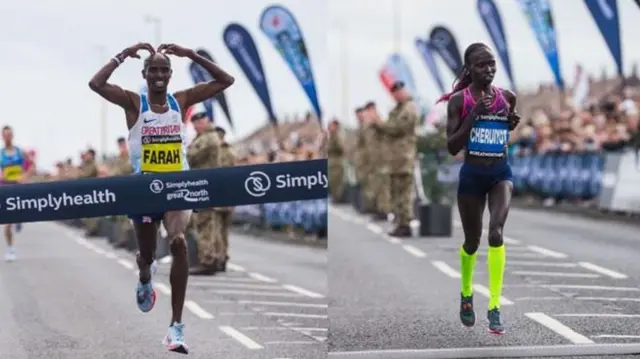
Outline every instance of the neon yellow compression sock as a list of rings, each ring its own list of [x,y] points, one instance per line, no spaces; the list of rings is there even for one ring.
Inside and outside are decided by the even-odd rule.
[[[500,299],[502,291],[503,280],[506,262],[506,250],[505,250],[504,244],[498,247],[488,247],[487,260],[489,279],[489,289],[490,293],[489,306],[489,310],[500,307]]]
[[[459,251],[460,255],[461,283],[461,292],[464,297],[468,297],[472,295],[473,291],[472,285],[473,279],[473,275],[476,259],[476,253],[469,255],[462,246]]]

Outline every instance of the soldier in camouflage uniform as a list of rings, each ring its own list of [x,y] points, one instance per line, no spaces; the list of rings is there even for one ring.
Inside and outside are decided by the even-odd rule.
[[[328,155],[329,188],[331,197],[334,203],[342,202],[345,185],[344,180],[344,153],[345,153],[343,141],[340,132],[339,134],[340,126],[338,120],[333,120],[328,127],[329,136],[327,153]]]
[[[226,265],[229,259],[228,251],[229,249],[229,233],[232,222],[233,212],[233,207],[220,207],[215,209],[216,213],[220,218],[220,226],[222,259],[218,263],[218,270],[222,272],[226,272]],[[216,127],[216,131],[221,139],[221,160],[220,167],[233,167],[236,162],[236,158],[232,148],[225,140],[226,131],[220,127]]]
[[[195,275],[213,275],[218,270],[220,261],[224,259],[224,252],[221,251],[221,247],[222,240],[220,231],[221,227],[220,218],[212,208],[207,209],[200,209],[193,216],[193,224],[195,231],[198,253],[199,265],[190,268],[190,274]],[[206,169],[219,167],[221,162],[221,148],[222,142],[214,127],[211,122],[204,113],[200,113],[193,116],[191,120],[197,135],[189,145],[187,151],[187,155],[189,164],[192,169]]]
[[[117,139],[117,144],[119,149],[119,153],[113,164],[113,176],[126,176],[134,174],[130,159],[126,139],[122,137]],[[128,240],[127,233],[134,228],[126,215],[119,215],[114,218],[117,231],[117,241],[114,243],[116,248],[121,248],[126,246]]]
[[[95,158],[96,154],[93,149],[88,149],[82,156],[82,162],[78,170],[77,176],[80,178],[94,178],[98,177],[98,167]],[[85,234],[87,236],[97,236],[99,229],[99,218],[94,217],[92,218],[86,218],[83,220],[86,231]]]
[[[389,162],[390,166],[391,194],[393,211],[395,215],[396,228],[388,234],[397,237],[407,237],[411,236],[410,222],[413,217],[412,203],[414,186],[413,173],[416,155],[416,143],[417,137],[415,132],[418,121],[417,107],[413,102],[403,82],[396,82],[391,89],[392,94],[397,103],[396,107],[390,112],[387,122],[374,122],[373,127],[380,133],[384,134],[388,141]]]
[[[364,108],[359,108],[355,110],[359,126],[357,132],[356,152],[355,155],[356,176],[359,184],[361,196],[363,200],[363,212],[370,212],[371,206],[369,200],[366,196],[371,172],[371,166],[372,160],[369,156],[367,138],[367,134],[370,133],[370,127],[364,114]]]
[[[388,164],[389,160],[388,141],[384,133],[377,131],[372,123],[383,123],[374,102],[369,102],[365,107],[365,115],[371,123],[371,130],[370,139],[367,144],[370,158],[375,158],[375,166],[372,167],[370,181],[371,185],[368,188],[368,197],[372,200],[373,216],[373,220],[383,221],[387,219],[387,215],[391,212],[391,189],[389,168]]]

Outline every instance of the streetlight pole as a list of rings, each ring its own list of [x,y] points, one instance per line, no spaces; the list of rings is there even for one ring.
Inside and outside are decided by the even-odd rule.
[[[100,152],[101,156],[105,156],[107,152],[107,148],[108,128],[107,130],[108,105],[107,101],[101,98],[100,115]],[[95,47],[100,59],[103,63],[107,57],[108,57],[106,47],[100,45]]]
[[[162,20],[158,17],[150,15],[146,15],[144,18],[145,23],[153,25],[154,29],[154,41],[156,46],[160,46],[161,45],[162,37]]]

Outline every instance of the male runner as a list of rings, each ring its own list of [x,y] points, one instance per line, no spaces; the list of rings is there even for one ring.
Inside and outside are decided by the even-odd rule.
[[[2,136],[4,144],[4,148],[0,152],[0,168],[2,171],[2,184],[14,184],[23,182],[26,178],[27,174],[27,162],[24,152],[13,144],[13,129],[9,126],[2,127]],[[5,261],[12,262],[17,258],[13,244],[13,237],[12,224],[4,224],[4,233],[7,246],[5,254]]]
[[[464,243],[460,249],[461,269],[461,295],[460,318],[464,325],[470,327],[475,324],[475,314],[473,306],[472,280],[477,250],[481,239],[483,214],[487,199],[490,218],[488,237],[489,246],[487,256],[490,295],[488,311],[489,331],[494,334],[503,334],[505,330],[500,318],[500,302],[506,257],[503,239],[503,229],[508,214],[513,186],[511,169],[506,158],[509,134],[518,125],[520,117],[516,113],[516,96],[512,92],[492,86],[496,70],[495,56],[489,47],[481,43],[474,43],[467,48],[464,55],[464,66],[452,93],[443,95],[439,101],[448,101],[447,142],[449,153],[454,156],[465,147],[465,161],[460,171],[458,193],[458,207],[465,236]]]
[[[140,43],[127,48],[115,56],[101,69],[94,76],[89,83],[90,88],[104,98],[124,109],[129,133],[130,157],[135,174],[174,172],[189,170],[186,155],[184,112],[191,106],[216,95],[234,83],[234,78],[212,62],[198,55],[195,51],[172,44],[163,44],[156,50],[148,43]],[[170,351],[187,354],[188,349],[184,341],[182,315],[188,277],[188,260],[185,233],[192,211],[164,211],[160,208],[158,213],[130,217],[133,221],[138,241],[139,251],[137,258],[139,277],[136,296],[139,309],[144,312],[151,311],[155,302],[155,294],[151,281],[151,266],[154,260],[157,234],[161,221],[168,234],[173,258],[170,275],[172,310],[172,316],[168,332],[163,342]],[[197,85],[189,89],[169,94],[167,88],[172,75],[171,63],[168,55],[188,58],[206,69],[215,80]],[[147,50],[151,55],[145,59],[142,74],[147,83],[148,94],[138,94],[107,82],[113,71],[129,57],[139,58],[139,50]]]

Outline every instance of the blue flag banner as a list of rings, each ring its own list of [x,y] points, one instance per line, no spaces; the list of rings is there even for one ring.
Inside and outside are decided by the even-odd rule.
[[[219,168],[159,174],[153,174],[12,185],[0,186],[0,223],[19,223],[117,215],[155,213],[172,210],[180,210],[321,199],[327,198],[327,160],[311,160],[268,164]]]
[[[234,127],[233,121],[232,119],[224,90],[215,96],[215,100],[217,101],[226,117],[232,130]],[[216,63],[216,62],[213,58],[209,52],[202,48],[200,48],[195,52],[200,56],[205,58],[210,61]],[[203,70],[208,74],[207,70],[201,69]],[[202,66],[197,66],[200,67]]]
[[[535,34],[539,44],[545,56],[554,76],[557,86],[563,91],[565,87],[561,72],[559,61],[559,55],[556,42],[556,36],[553,19],[550,6],[547,0],[518,0],[519,5],[526,16]]]
[[[240,67],[252,86],[266,110],[270,121],[274,126],[277,125],[277,120],[273,110],[266,75],[264,71],[260,56],[254,41],[250,33],[242,25],[235,23],[231,23],[225,29],[223,33],[223,40],[226,46]]]
[[[440,26],[436,26],[432,30],[429,37],[429,42],[445,62],[454,75],[457,76],[462,72],[463,64],[463,60],[456,40],[451,31],[444,27]]]
[[[497,7],[493,0],[477,0],[477,6],[481,19],[482,19],[502,62],[503,63],[509,79],[512,90],[516,91],[515,83],[511,66],[507,41],[501,16]]]
[[[193,81],[196,84],[212,81],[211,75],[204,69],[199,65],[193,62],[189,63],[189,71]],[[214,117],[214,113],[213,106],[216,98],[208,98],[202,102],[205,109],[205,112],[210,121],[215,122]]]
[[[419,38],[418,37],[415,41],[416,47],[427,67],[436,84],[441,92],[442,93],[446,93],[445,88],[443,83],[433,55],[434,48],[429,42]]]
[[[322,113],[320,107],[310,59],[300,27],[294,17],[289,10],[281,6],[275,5],[266,8],[262,13],[260,19],[260,27],[263,32],[271,41],[277,50],[285,60],[303,88],[313,107],[320,121],[322,118]]]
[[[618,15],[617,0],[585,0],[585,3],[598,27],[613,57],[617,67],[618,74],[622,76],[623,74],[622,52],[620,34],[619,17]]]

